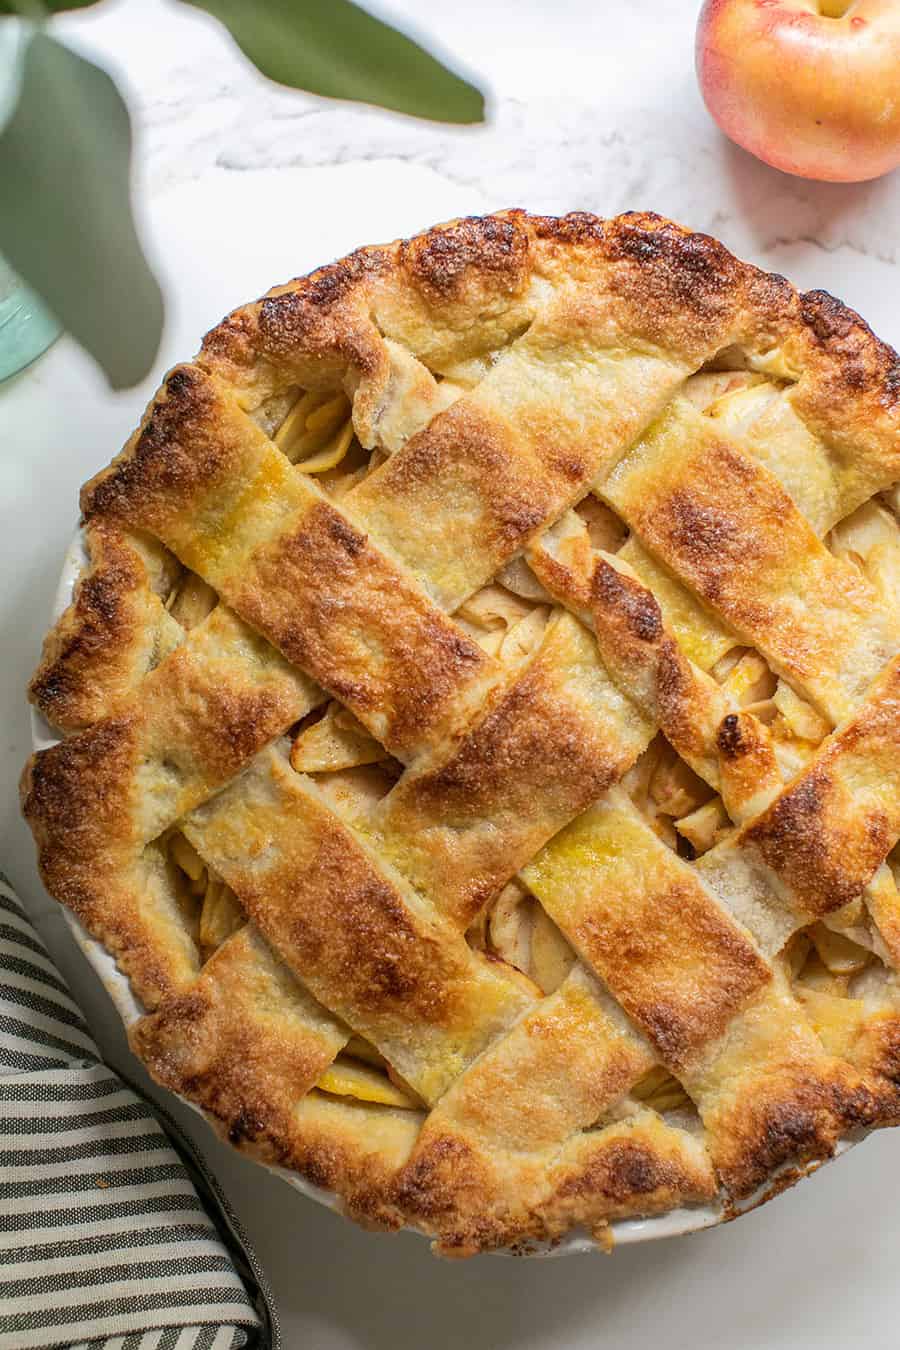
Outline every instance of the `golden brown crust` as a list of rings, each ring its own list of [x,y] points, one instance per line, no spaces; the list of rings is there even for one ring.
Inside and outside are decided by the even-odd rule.
[[[830,1156],[839,1137],[890,1119],[895,1095],[886,1083],[829,1054],[799,1011],[797,1004],[777,974],[718,1040],[707,1046],[684,1080],[704,1122],[709,1153],[730,1196],[744,1199],[786,1164],[802,1166],[814,1159]]]
[[[32,757],[22,777],[22,807],[38,846],[38,864],[47,888],[112,950],[147,1007],[196,977],[198,954],[167,882],[165,857],[154,841],[167,828],[233,776],[247,759],[309,710],[318,692],[303,676],[294,671],[221,606],[142,682],[113,717],[106,717],[67,740]],[[246,665],[238,648],[253,654]]]
[[[346,1040],[347,1030],[318,1006],[273,955],[250,924],[222,946],[205,967],[195,986],[134,1026],[130,1043],[159,1082],[202,1106],[231,1144],[268,1163],[291,1168],[312,1184],[337,1191],[356,1219],[376,1227],[395,1228],[403,1221],[391,1198],[392,1178],[411,1148],[417,1125],[416,1113],[384,1112],[376,1123],[310,1091]]]
[[[96,516],[135,524],[139,519],[145,528],[164,537],[167,523],[185,511],[200,511],[205,495],[218,483],[235,483],[242,469],[242,425],[232,417],[222,392],[194,365],[173,368],[146,413],[142,423],[116,459],[81,489],[81,508],[88,521]]]
[[[132,1044],[159,1081],[197,1101],[227,1126],[233,1143],[288,1135],[296,1104],[312,1088],[347,1040],[347,1030],[312,1000],[286,967],[281,966],[251,924],[244,927],[212,956],[191,988],[136,1024],[131,1033]]]
[[[653,1044],[665,1064],[681,1074],[705,1047],[719,1036],[770,980],[772,973],[749,938],[714,901],[691,868],[660,842],[621,790],[614,791],[567,827],[523,870],[524,879],[591,968],[600,974],[625,1010]]]
[[[649,436],[618,466],[602,489],[605,497],[639,534],[644,543],[691,586],[701,600],[772,661],[774,667],[799,685],[834,723],[847,715],[900,643],[900,617],[884,609],[874,589],[856,568],[828,553],[781,484],[736,443],[718,436],[715,422],[704,418],[686,403],[678,400]]]
[[[900,475],[900,450],[896,437],[896,422],[900,405],[900,361],[896,352],[878,339],[860,316],[825,291],[812,291],[800,297],[802,324],[800,348],[802,363],[809,373],[799,381],[792,401],[798,413],[835,455],[849,484],[841,495],[845,514]]]
[[[482,717],[443,760],[406,774],[382,803],[378,819],[381,847],[460,929],[465,929],[503,885],[558,829],[621,777],[649,740],[650,729],[605,676],[595,645],[586,631],[567,615],[552,620],[533,659],[507,688],[498,691]]]
[[[578,1223],[593,1233],[620,1218],[652,1215],[676,1208],[714,1202],[717,1191],[717,1179],[702,1142],[685,1131],[669,1128],[651,1111],[593,1134],[586,1134],[554,1170],[552,1200],[548,1203],[560,1232]]]
[[[74,913],[88,929],[101,938],[130,979],[139,998],[149,1007],[189,986],[198,972],[197,950],[165,898],[164,861],[158,849],[150,849],[137,860],[129,800],[137,737],[134,721],[122,715],[103,722],[30,759],[21,782],[22,808],[37,842],[39,871],[48,890]]]
[[[575,1224],[601,1236],[612,1219],[748,1193],[780,1169],[777,1186],[831,1152],[841,1135],[898,1119],[898,1036],[893,985],[861,1012],[842,1054],[830,1053],[769,960],[792,930],[859,897],[899,835],[897,617],[854,565],[828,554],[818,535],[900,475],[900,362],[849,309],[737,261],[721,244],[652,215],[537,217],[517,211],[441,225],[414,239],[359,251],[234,312],[207,336],[196,361],[173,370],[122,454],[83,489],[90,566],[47,645],[31,691],[35,704],[73,739],[33,759],[22,786],[46,884],[115,955],[149,1010],[132,1039],[158,1079],[201,1104],[240,1147],[335,1191],[357,1221],[388,1229],[415,1222],[449,1255],[557,1239]],[[617,796],[590,807],[630,766],[657,728],[722,797],[739,830],[693,870],[640,825],[637,839],[592,828]],[[326,696],[335,694],[408,768],[374,813],[350,823],[276,757],[258,754]],[[469,951],[461,931],[518,868],[587,962],[546,998],[509,968]],[[337,502],[291,465],[265,433],[267,399],[289,403],[295,389],[347,394],[359,442],[390,457]],[[739,640],[753,643],[839,726],[786,789],[765,721],[729,701],[707,672]],[[481,650],[450,612],[523,551],[559,603],[533,655],[513,671]],[[792,448],[784,460],[684,406],[676,395],[695,370],[739,355],[752,370],[774,371]],[[254,918],[204,963],[177,893],[165,842],[177,824]],[[349,1034],[342,1018],[375,1041],[433,1109],[430,1115],[329,1097],[314,1086]],[[707,637],[689,657],[665,607],[623,562],[598,555],[569,509],[593,487],[634,529],[625,554],[683,594],[682,607]],[[702,1134],[636,1106],[626,1094],[657,1058],[678,1073],[699,1108]],[[179,564],[212,585],[221,603],[187,634],[164,609]],[[873,891],[866,905],[886,953],[897,949],[893,906]],[[797,478],[808,446],[817,474]]]
[[[716,1179],[701,1144],[685,1131],[667,1126],[654,1112],[642,1112],[632,1119],[574,1136],[555,1157],[507,1159],[476,1150],[467,1140],[450,1132],[433,1138],[427,1123],[407,1166],[400,1171],[396,1190],[399,1206],[425,1231],[436,1238],[436,1249],[441,1255],[455,1257],[499,1249],[528,1252],[536,1243],[555,1243],[574,1226],[582,1226],[603,1242],[609,1223],[625,1216],[649,1216],[683,1205],[701,1204],[715,1199]]]
[[[554,551],[543,539],[528,555],[535,574],[552,595],[591,622],[605,665],[620,689],[661,729],[674,748],[712,787],[723,789],[724,759],[717,732],[728,711],[728,703],[717,684],[686,657],[666,623],[655,595],[621,564],[615,565],[590,547],[586,531],[563,540]]]
[[[75,588],[72,604],[45,640],[41,661],[29,685],[29,698],[53,726],[65,731],[79,730],[112,712],[181,639],[181,629],[165,609],[157,589],[164,590],[177,573],[177,564],[149,539],[145,541],[122,533],[113,524],[99,519],[85,533],[90,564]]]
[[[399,879],[382,868],[354,832],[325,805],[312,782],[295,774],[276,752],[267,751],[232,785],[193,814],[184,831],[200,853],[238,894],[244,907],[285,962],[320,1000],[376,1046],[428,1104],[433,1102],[484,1047],[526,1007],[530,999],[498,969],[471,951],[461,936]]]
[[[208,378],[186,367],[175,372],[130,450],[84,491],[85,512],[112,512],[132,525],[158,531],[191,568],[210,582],[237,613],[270,639],[288,660],[306,670],[344,702],[393,751],[405,757],[444,731],[456,703],[477,691],[491,675],[491,664],[479,647],[458,630],[362,532],[310,484]]]
[[[709,355],[736,341],[763,352],[790,339],[804,357],[804,413],[872,448],[884,486],[900,474],[895,441],[900,367],[897,354],[876,338],[858,315],[824,291],[799,296],[786,280],[737,261],[717,240],[692,232],[651,213],[632,212],[606,222],[584,212],[553,219],[510,210],[496,216],[450,222],[412,240],[360,251],[270,293],[265,299],[234,312],[206,337],[198,363],[245,392],[273,384],[273,372],[281,366],[303,384],[304,360],[318,375],[350,365],[365,369],[378,363],[374,332],[363,323],[367,299],[375,294],[383,331],[390,325],[425,361],[438,367],[501,344],[496,340],[531,318],[535,304],[527,298],[530,278],[598,277],[614,292],[624,332],[670,351],[685,349],[697,366]]]
[[[782,781],[771,740],[764,725],[750,713],[741,711],[728,713],[719,724],[716,734],[716,746],[719,753],[720,788],[726,808],[733,819],[737,822],[757,813],[780,789]]]
[[[469,1247],[506,1245],[526,1238],[551,1240],[574,1222],[604,1223],[640,1195],[639,1205],[651,1212],[659,1200],[648,1193],[664,1186],[664,1165],[641,1129],[630,1138],[631,1150],[615,1129],[584,1135],[654,1062],[652,1047],[630,1028],[610,998],[583,967],[577,967],[555,993],[532,1008],[504,1039],[494,1044],[447,1092],[424,1126],[408,1164],[397,1181],[403,1203],[439,1240],[445,1254],[459,1253]],[[686,1180],[668,1171],[669,1201],[701,1198]],[[673,1132],[662,1130],[654,1142],[668,1142],[683,1154],[690,1147]],[[631,1189],[638,1154],[645,1162],[647,1184]],[[715,1185],[708,1165],[699,1165],[706,1175],[702,1198],[711,1198]]]
[[[485,688],[492,675],[492,665],[480,648],[428,603],[350,521],[324,501],[315,505],[293,532],[256,554],[254,571],[222,591],[255,628],[265,633],[291,661],[308,671],[356,714],[392,752],[405,759],[447,731],[461,703]]]
[[[859,896],[900,835],[900,658],[894,659],[870,691],[859,712],[828,740],[812,763],[742,835],[742,845],[757,852],[788,888],[798,906],[813,917],[829,913]]]
[[[730,1195],[739,1200],[751,1195],[785,1165],[799,1166],[831,1156],[839,1139],[860,1130],[888,1122],[896,1113],[885,1093],[873,1092],[863,1079],[847,1071],[844,1065],[834,1061],[827,1067],[817,1062],[811,1066],[792,1064],[762,1080],[743,1084],[739,1101],[719,1111],[709,1111],[704,1121],[709,1131],[711,1155],[718,1174]]]

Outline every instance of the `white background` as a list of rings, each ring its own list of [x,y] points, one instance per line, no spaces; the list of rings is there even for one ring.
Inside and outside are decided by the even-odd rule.
[[[38,654],[62,554],[77,517],[77,487],[121,445],[167,365],[195,351],[201,334],[231,306],[354,246],[406,233],[452,215],[515,204],[544,210],[654,208],[716,233],[739,252],[808,286],[824,286],[857,306],[886,339],[900,341],[895,253],[900,237],[900,186],[896,178],[858,187],[824,187],[790,180],[757,164],[717,136],[696,93],[691,60],[696,6],[688,0],[631,0],[619,5],[460,0],[443,7],[407,0],[381,9],[414,21],[493,90],[490,126],[461,132],[313,100],[265,85],[206,17],[157,0],[130,0],[62,21],[64,35],[107,61],[127,87],[136,123],[136,173],[146,240],[164,279],[169,306],[166,336],[153,376],[139,389],[112,396],[90,361],[66,340],[0,391],[2,698],[3,864],[44,931],[110,1056],[126,1065],[128,1056],[109,1001],[69,939],[35,873],[30,836],[18,817],[14,785],[30,745],[24,687]],[[434,1261],[421,1238],[365,1235],[219,1145],[195,1116],[180,1114],[216,1167],[274,1282],[289,1350],[495,1349],[562,1350],[718,1347],[722,1350],[893,1350],[897,1345],[900,1136],[881,1134],[766,1208],[718,1231],[594,1256],[528,1263],[493,1257],[458,1265]]]

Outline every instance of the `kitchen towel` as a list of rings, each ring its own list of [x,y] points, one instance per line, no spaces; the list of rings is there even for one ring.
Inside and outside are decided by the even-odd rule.
[[[86,1350],[275,1350],[279,1334],[264,1279],[216,1183],[173,1121],[130,1087],[103,1062],[85,1022],[10,886],[0,873],[0,1350]]]

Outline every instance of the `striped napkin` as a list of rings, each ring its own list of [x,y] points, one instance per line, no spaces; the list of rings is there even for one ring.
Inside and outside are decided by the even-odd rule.
[[[275,1350],[280,1340],[265,1281],[216,1183],[170,1117],[141,1097],[104,1063],[82,1017],[11,888],[0,873],[0,1350],[42,1350],[46,1347],[91,1350]]]

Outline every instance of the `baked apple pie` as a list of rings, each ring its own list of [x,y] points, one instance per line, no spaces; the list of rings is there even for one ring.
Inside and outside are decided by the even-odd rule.
[[[840,1141],[900,1118],[900,621],[900,359],[845,305],[739,262],[717,242],[652,215],[536,217],[515,211],[442,225],[412,239],[361,250],[234,312],[208,334],[195,361],[172,370],[125,449],[82,490],[87,563],[70,605],[48,637],[30,696],[62,739],[29,763],[23,800],[47,887],[114,956],[143,1007],[131,1043],[157,1081],[201,1106],[235,1145],[335,1193],[346,1214],[371,1228],[417,1227],[446,1255],[555,1242],[574,1228],[608,1246],[614,1221],[701,1205],[727,1216],[778,1191],[831,1155]]]

